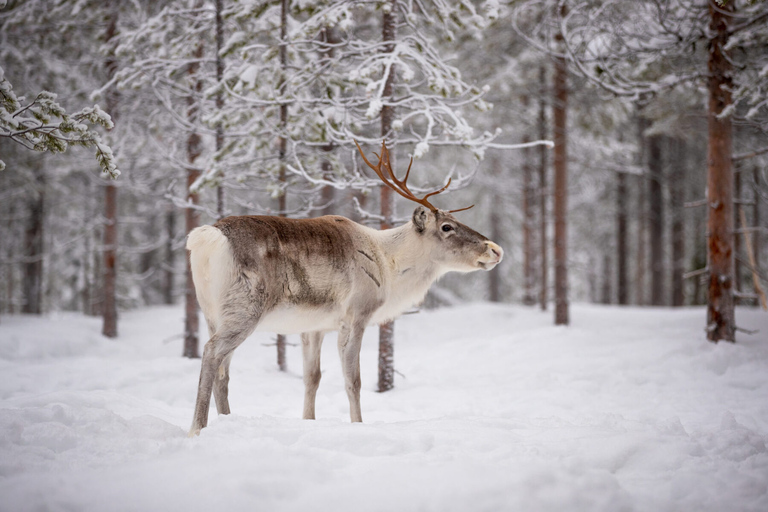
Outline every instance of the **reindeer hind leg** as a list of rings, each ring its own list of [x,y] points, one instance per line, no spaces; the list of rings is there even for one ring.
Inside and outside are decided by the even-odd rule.
[[[234,352],[234,350],[222,359],[217,371],[213,386],[213,392],[218,414],[230,414],[230,409],[228,401],[228,393],[229,373],[230,365]]]
[[[258,322],[259,316],[244,318],[226,319],[217,327],[217,331],[206,344],[204,349],[193,422],[189,432],[190,436],[198,434],[207,425],[212,391],[215,397],[218,413],[223,414],[229,414],[228,394],[229,366],[234,351],[254,330]]]

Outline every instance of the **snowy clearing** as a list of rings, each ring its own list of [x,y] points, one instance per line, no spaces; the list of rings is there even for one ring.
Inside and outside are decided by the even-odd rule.
[[[396,329],[396,390],[383,394],[376,393],[377,330],[369,328],[363,346],[363,425],[351,425],[333,335],[326,337],[316,422],[300,420],[303,396],[300,347],[289,347],[289,374],[278,373],[268,335],[253,336],[234,355],[230,388],[231,416],[219,417],[212,411],[210,424],[198,438],[185,437],[191,422],[200,361],[180,358],[181,339],[170,339],[182,329],[182,307],[163,307],[123,313],[117,341],[100,337],[100,319],[64,313],[42,319],[20,316],[0,318],[0,511],[353,511],[675,511],[768,510],[768,314],[739,308],[736,319],[742,328],[761,330],[755,335],[739,334],[737,345],[705,342],[703,308],[671,310],[573,305],[571,328],[553,327],[552,314],[517,306],[478,304],[405,316]]]

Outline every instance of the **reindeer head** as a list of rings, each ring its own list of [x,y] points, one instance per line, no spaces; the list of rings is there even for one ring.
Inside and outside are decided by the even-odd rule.
[[[359,145],[355,142],[363,159],[387,186],[402,196],[419,204],[413,213],[412,224],[415,231],[423,238],[430,250],[430,257],[446,271],[470,272],[481,269],[490,270],[500,262],[503,256],[503,251],[501,247],[484,236],[458,221],[452,214],[469,209],[474,206],[448,211],[438,209],[429,202],[429,198],[446,190],[452,182],[450,178],[445,186],[420,198],[416,197],[408,188],[407,183],[413,159],[411,158],[404,180],[398,180],[391,167],[388,149],[383,141],[378,163],[374,165],[367,159]]]

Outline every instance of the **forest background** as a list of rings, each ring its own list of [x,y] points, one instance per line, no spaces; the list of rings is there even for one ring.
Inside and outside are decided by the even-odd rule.
[[[416,190],[434,190],[453,177],[451,192],[438,200],[446,208],[477,204],[460,219],[506,248],[505,262],[491,273],[444,277],[427,297],[429,306],[472,300],[516,302],[555,310],[556,323],[568,323],[569,301],[665,306],[708,304],[707,331],[711,340],[734,340],[734,304],[759,306],[766,283],[768,160],[768,5],[760,1],[654,0],[462,2],[424,1],[170,1],[0,0],[0,162],[0,314],[43,313],[65,310],[104,316],[104,335],[118,335],[118,312],[149,305],[188,302],[182,354],[198,355],[197,314],[183,246],[188,230],[226,215],[265,214],[302,218],[334,213],[377,227],[407,221],[412,205],[396,200],[362,167],[354,139],[372,153],[385,138],[401,173],[412,156]]]

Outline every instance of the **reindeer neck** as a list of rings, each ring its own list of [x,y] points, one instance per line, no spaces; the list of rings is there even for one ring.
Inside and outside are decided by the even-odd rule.
[[[431,244],[425,242],[422,237],[427,235],[420,235],[413,227],[413,223],[409,222],[401,226],[379,232],[381,246],[393,275],[395,283],[403,281],[417,287],[424,286],[428,287],[442,274],[437,264],[433,262],[431,255]]]

